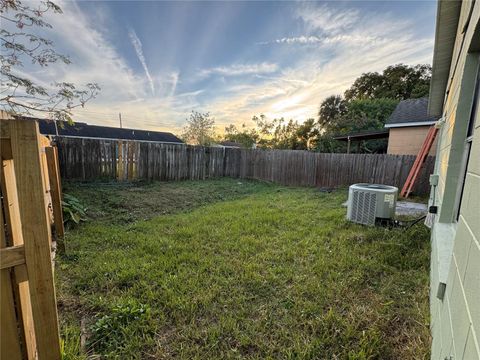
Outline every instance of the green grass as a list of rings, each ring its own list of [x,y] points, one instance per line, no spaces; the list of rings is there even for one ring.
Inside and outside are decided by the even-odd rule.
[[[286,188],[263,183],[225,179],[216,181],[142,184],[128,186],[68,184],[67,191],[84,200],[94,218],[67,233],[67,254],[59,257],[56,269],[58,297],[66,359],[84,358],[80,344],[81,322],[87,335],[85,350],[88,354],[100,354],[108,358],[130,359],[167,358],[194,359],[420,359],[429,357],[428,302],[429,241],[427,228],[417,225],[408,230],[364,227],[347,222],[341,204],[346,198],[346,191],[322,193],[314,189]]]
[[[221,180],[175,182],[127,183],[120,183],[116,182],[104,183],[88,182],[84,183],[74,182],[68,182],[64,184],[64,191],[77,197],[88,206],[90,217],[98,221],[121,224],[143,220],[147,220],[155,216],[164,215],[192,209],[209,203],[235,199],[261,192],[273,186],[264,182],[243,180],[225,179]]]

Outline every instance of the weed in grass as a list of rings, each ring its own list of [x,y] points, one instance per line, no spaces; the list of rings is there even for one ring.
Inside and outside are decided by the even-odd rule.
[[[62,360],[85,360],[87,355],[82,354],[81,343],[81,333],[80,324],[75,321],[70,315],[63,312],[64,316],[62,317],[61,326],[61,350]]]
[[[62,205],[64,221],[66,225],[73,226],[80,223],[80,221],[85,221],[86,213],[87,209],[83,205],[77,198],[69,194],[65,193],[63,195]]]
[[[141,350],[147,346],[153,344],[154,327],[151,320],[150,313],[150,307],[130,299],[125,303],[121,303],[114,306],[108,313],[103,315],[97,314],[96,319],[90,329],[91,335],[89,341],[89,347],[93,352],[102,354],[106,357],[116,357],[116,355],[124,353],[137,354],[134,358],[141,358]]]

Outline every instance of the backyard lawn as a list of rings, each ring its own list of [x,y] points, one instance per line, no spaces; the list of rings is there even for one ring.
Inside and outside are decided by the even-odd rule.
[[[168,358],[191,359],[420,359],[429,357],[428,301],[429,231],[421,224],[405,229],[369,228],[345,221],[346,209],[341,206],[347,195],[345,189],[329,193],[317,189],[291,188],[251,181],[224,179],[192,182],[136,184],[132,185],[66,183],[64,191],[77,197],[88,207],[88,220],[67,232],[65,254],[58,254],[56,267],[57,293],[65,358],[77,359],[96,354],[107,358],[130,359]]]

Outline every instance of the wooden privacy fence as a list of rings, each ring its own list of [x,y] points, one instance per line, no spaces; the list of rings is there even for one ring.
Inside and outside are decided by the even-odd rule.
[[[147,142],[87,139],[58,137],[56,141],[59,151],[59,159],[62,176],[67,179],[91,180],[95,179],[142,180],[193,180],[227,176],[231,177],[263,180],[293,186],[339,187],[361,182],[386,184],[402,187],[415,160],[414,155],[360,154],[327,154],[289,150],[258,150],[166,144]],[[414,188],[416,194],[425,194],[429,192],[429,175],[433,172],[434,158],[428,157]]]
[[[37,122],[30,120],[6,120],[6,114],[2,112],[0,119],[1,168],[0,241],[1,293],[1,332],[0,357],[7,360],[25,359],[56,360],[61,358],[52,261],[51,257],[52,241],[52,226],[57,235],[63,235],[63,224],[61,204],[60,180],[55,149],[51,147],[48,139],[39,135]]]

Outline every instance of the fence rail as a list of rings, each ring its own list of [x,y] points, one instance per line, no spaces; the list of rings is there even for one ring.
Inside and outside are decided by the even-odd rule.
[[[389,184],[399,187],[403,186],[416,156],[408,155],[366,154],[327,154],[289,150],[258,150],[177,145],[146,142],[67,138],[56,138],[59,151],[59,159],[62,176],[66,179],[75,179],[90,180],[102,178],[108,179],[129,180],[139,179],[168,181],[175,180],[193,180],[222,177],[226,176],[231,177],[263,180],[293,186],[339,187],[361,182]],[[414,194],[425,194],[429,192],[429,175],[433,172],[434,158],[428,157],[414,188]]]

